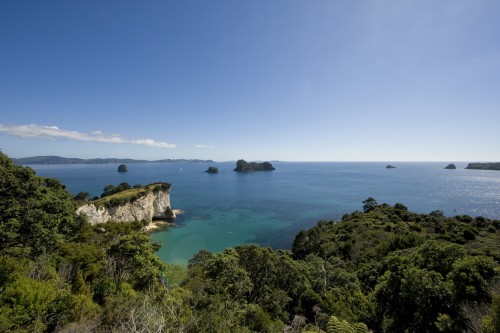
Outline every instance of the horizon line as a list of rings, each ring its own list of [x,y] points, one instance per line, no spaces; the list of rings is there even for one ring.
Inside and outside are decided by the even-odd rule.
[[[438,163],[472,163],[476,162],[481,163],[498,163],[491,160],[473,160],[473,162],[470,160],[275,160],[255,159],[256,162],[269,161],[275,163],[390,163],[429,163],[433,162]],[[242,158],[225,160],[216,160],[208,158],[200,159],[202,158],[171,158],[149,159],[125,157],[94,157],[90,158],[74,157],[70,157],[55,155],[35,155],[37,156],[17,157],[13,157],[9,156],[9,158],[14,159],[41,158],[39,157],[53,157],[67,159],[96,160],[102,159],[133,160],[140,162],[146,161],[147,162],[155,162],[165,160],[188,160],[211,161],[215,163],[222,163],[235,162]]]

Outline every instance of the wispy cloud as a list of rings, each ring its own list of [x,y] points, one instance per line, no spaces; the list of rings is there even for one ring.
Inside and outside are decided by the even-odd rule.
[[[88,134],[75,131],[61,129],[56,126],[43,126],[35,124],[23,125],[12,125],[0,124],[0,133],[6,134],[23,138],[36,138],[50,140],[54,140],[67,139],[79,141],[124,144],[134,144],[162,148],[176,148],[176,145],[164,142],[160,142],[150,139],[130,139],[117,134],[107,135],[100,131],[94,131]]]
[[[197,148],[215,148],[215,146],[214,145],[213,145],[198,144],[194,146]]]

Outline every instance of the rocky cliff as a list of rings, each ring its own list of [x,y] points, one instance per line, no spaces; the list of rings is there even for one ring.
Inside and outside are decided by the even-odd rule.
[[[115,200],[113,203],[113,198],[108,198],[105,203],[102,199],[83,205],[77,209],[77,214],[86,214],[88,218],[89,223],[94,224],[110,222],[118,222],[141,221],[150,222],[155,219],[161,220],[162,219],[167,220],[175,218],[175,214],[172,210],[170,204],[170,193],[169,189],[161,189],[154,187],[153,189],[146,187],[144,191],[137,192],[130,201],[124,200]],[[114,202],[120,202],[115,205]]]

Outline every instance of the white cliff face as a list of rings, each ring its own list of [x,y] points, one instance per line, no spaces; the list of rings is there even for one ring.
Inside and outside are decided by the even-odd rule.
[[[160,218],[168,219],[175,218],[175,215],[172,211],[171,215],[167,213],[167,207],[170,207],[170,196],[169,191],[159,191],[155,193],[151,191],[146,195],[132,202],[114,207],[108,208],[102,206],[98,207],[91,203],[80,207],[77,209],[77,213],[80,214],[85,213],[88,218],[88,223],[95,224],[110,222],[118,222],[143,221],[151,222],[153,218]]]

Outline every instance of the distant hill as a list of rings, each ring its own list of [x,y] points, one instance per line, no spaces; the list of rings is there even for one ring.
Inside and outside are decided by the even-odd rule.
[[[95,158],[91,159],[69,158],[62,157],[56,156],[35,156],[33,157],[29,157],[13,159],[14,162],[19,165],[32,165],[49,164],[53,165],[76,164],[121,164],[128,163],[126,164],[139,163],[215,163],[211,160],[185,159],[166,159],[150,161],[146,160],[125,159],[111,158]]]
[[[470,169],[489,170],[500,170],[500,162],[496,162],[498,163],[469,163],[466,169]]]

